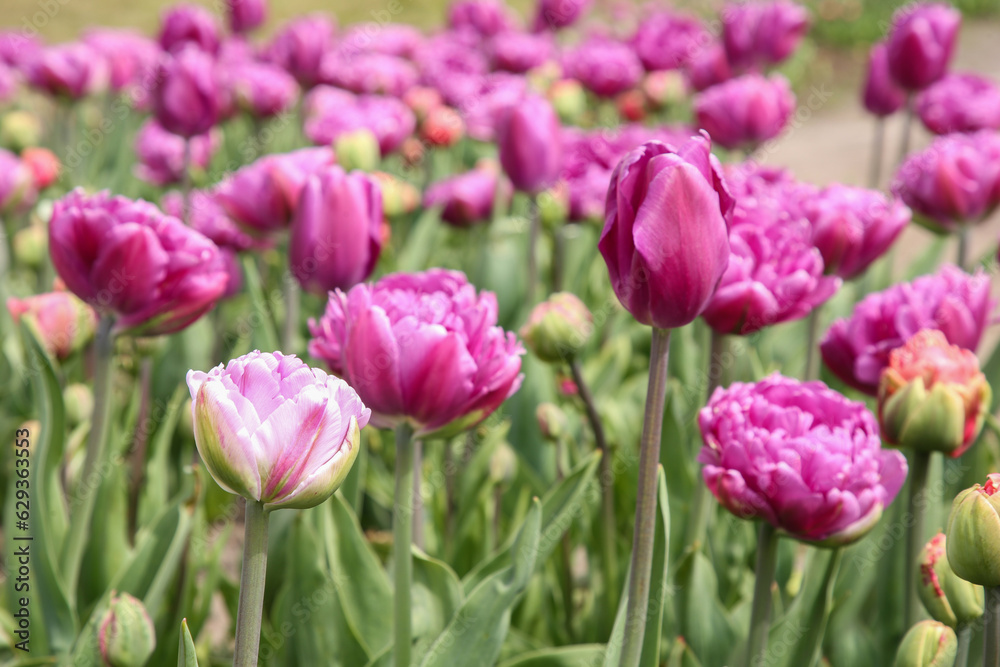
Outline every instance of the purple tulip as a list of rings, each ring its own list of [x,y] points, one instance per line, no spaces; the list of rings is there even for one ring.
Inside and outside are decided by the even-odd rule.
[[[240,34],[251,31],[264,23],[267,16],[267,7],[266,0],[225,0],[229,26],[233,33]]]
[[[162,17],[158,41],[165,52],[176,52],[192,45],[203,51],[214,55],[218,52],[220,41],[218,24],[213,14],[203,7],[191,4],[178,4],[167,10]]]
[[[145,336],[173,333],[186,327],[211,309],[226,289],[227,275],[217,248],[210,240],[148,203],[110,195],[105,191],[89,197],[78,188],[55,203],[49,226],[49,247],[52,261],[59,275],[71,291],[101,312],[116,314],[115,331]]]
[[[416,68],[411,62],[399,57],[374,53],[356,55],[346,58],[337,52],[330,52],[324,59],[320,75],[323,82],[360,94],[365,93],[388,95],[394,97],[401,97],[418,82],[419,76]]]
[[[188,209],[189,225],[214,243],[221,249],[227,249],[237,252],[242,252],[247,250],[267,248],[269,244],[246,234],[227,214],[225,210],[211,193],[200,190],[193,190],[190,194]],[[167,214],[178,218],[182,218],[184,207],[184,197],[181,193],[174,191],[166,194],[162,200],[162,208]]]
[[[899,450],[882,449],[877,422],[862,402],[851,401],[820,382],[803,382],[774,374],[756,383],[733,383],[730,387],[717,389],[698,417],[704,445],[698,457],[706,485],[720,503],[735,516],[745,519],[762,519],[793,538],[826,546],[838,546],[854,542],[868,532],[900,491],[907,474],[907,461]]]
[[[927,129],[936,134],[946,134],[956,132],[974,132],[985,129],[1000,130],[1000,88],[990,80],[975,74],[965,73],[947,75],[921,92],[917,99],[917,113]]]
[[[108,83],[109,74],[106,62],[95,49],[82,41],[43,48],[25,67],[27,79],[32,86],[48,94],[78,99],[105,89]]]
[[[346,30],[336,46],[347,58],[362,53],[374,53],[408,59],[413,59],[424,41],[424,35],[416,27],[405,24],[376,24],[369,23],[354,26]]]
[[[34,204],[37,197],[37,192],[31,170],[25,162],[15,154],[0,147],[0,213],[22,212]]]
[[[442,220],[456,227],[468,227],[478,223],[488,221],[491,217],[497,192],[499,175],[496,169],[485,166],[481,166],[467,172],[451,176],[433,184],[426,190],[423,203],[425,208],[443,205],[441,216]],[[509,186],[507,184],[502,195],[509,199]]]
[[[220,92],[221,87],[214,60],[210,55],[191,46],[165,59],[161,64],[153,97],[156,118],[167,131],[186,137],[191,137],[207,133],[219,120],[224,108],[224,100]]]
[[[208,373],[192,370],[187,373],[187,383],[191,394],[195,441],[205,466],[219,485],[227,491],[264,504],[266,510],[314,507],[329,498],[342,483],[357,456],[361,444],[359,432],[369,421],[370,413],[353,389],[342,380],[310,367],[292,355],[256,351],[212,369]]]
[[[671,11],[659,11],[643,19],[632,39],[632,43],[639,58],[647,71],[672,70],[679,69],[687,65],[698,50],[711,41],[711,36],[698,19]]]
[[[25,67],[41,53],[43,46],[39,39],[20,30],[2,30],[0,34],[0,61],[8,65],[19,69]]]
[[[976,133],[947,135],[937,138],[925,149],[910,156],[899,168],[892,185],[892,192],[904,201],[916,214],[915,221],[939,233],[949,233],[962,225],[982,221],[1000,204],[1000,134],[988,130]]]
[[[313,338],[309,345],[310,354],[327,362],[333,371],[349,381],[372,411],[372,423],[384,428],[406,420],[416,428],[416,437],[445,437],[470,428],[492,414],[521,385],[521,356],[525,352],[513,334],[496,325],[497,305],[494,293],[485,292],[478,294],[462,273],[433,268],[423,273],[388,275],[373,285],[359,284],[346,293],[339,290],[332,293],[323,318],[308,322]]]
[[[587,88],[600,97],[613,97],[635,86],[639,81],[643,72],[642,65],[632,48],[626,44],[602,37],[592,37],[566,54],[564,58],[564,66],[569,75],[578,80]]]
[[[294,105],[298,97],[298,85],[295,79],[283,69],[269,63],[253,62],[245,62],[225,68],[224,73],[228,86],[238,106],[256,118],[268,118],[290,110]]]
[[[738,70],[759,69],[764,66],[778,64],[786,59],[795,51],[809,27],[809,15],[805,8],[788,0],[768,0],[757,2],[728,3],[722,10],[723,40],[727,57],[731,65]]]
[[[382,197],[379,185],[365,173],[356,171],[348,174],[336,164],[313,174],[304,186],[291,227],[289,250],[290,269],[304,289],[319,295],[338,288],[346,290],[368,278],[373,271],[380,255],[382,243]]]
[[[728,61],[722,44],[715,42],[710,42],[695,50],[686,65],[685,72],[692,88],[697,91],[702,91],[733,78],[732,69]]]
[[[334,163],[334,155],[328,147],[302,149],[284,154],[268,155],[236,171],[215,187],[213,196],[231,218],[252,235],[259,237],[268,235],[290,226],[303,187],[309,176]]]
[[[888,51],[885,43],[881,42],[873,46],[869,54],[869,63],[863,91],[863,104],[870,113],[880,117],[891,115],[900,109],[906,103],[906,92],[898,86],[890,74],[888,64]]]
[[[505,72],[496,72],[487,76],[477,77],[467,81],[470,85],[466,90],[446,90],[445,101],[454,105],[464,120],[468,135],[478,141],[491,142],[496,141],[496,128],[502,114],[511,106],[519,103],[528,92],[527,78]]]
[[[290,22],[277,34],[264,53],[264,59],[278,65],[294,76],[305,90],[312,87],[320,81],[320,70],[323,59],[332,46],[334,25],[326,16],[315,14],[296,19]]]
[[[920,277],[909,283],[897,284],[881,292],[870,294],[855,306],[852,317],[835,321],[819,344],[824,363],[839,378],[852,387],[872,396],[876,396],[881,372],[889,364],[889,353],[903,344],[922,329],[940,329],[950,343],[975,352],[985,329],[991,322],[996,302],[990,298],[990,279],[981,269],[971,276],[953,265],[944,265],[936,274]]]
[[[104,29],[89,30],[83,40],[99,53],[106,61],[110,74],[110,89],[115,92],[121,92],[137,86],[150,85],[155,75],[157,66],[162,53],[159,45],[154,41],[136,32],[128,30]]]
[[[219,132],[213,130],[208,133],[187,139],[167,131],[153,118],[146,121],[137,133],[134,144],[134,150],[138,160],[135,170],[136,176],[159,187],[183,182],[185,169],[190,167],[206,169],[218,147],[220,142]],[[191,165],[185,165],[185,151],[188,140],[191,147]]]
[[[538,0],[533,26],[534,32],[553,31],[567,27],[577,22],[589,8],[590,0]]]
[[[18,91],[19,77],[16,70],[0,61],[0,104],[5,104],[15,97]]]
[[[901,201],[887,197],[880,191],[837,185],[831,185],[821,191],[817,197],[807,200],[805,206],[812,229],[812,241],[822,254],[826,273],[836,275],[846,280],[862,274],[870,264],[886,252],[911,219],[911,212]]]
[[[517,104],[510,107],[501,115],[497,127],[497,141],[499,149],[499,158],[504,170],[516,189],[531,194],[536,194],[554,184],[558,178],[561,165],[562,153],[559,121],[549,102],[542,97],[535,95],[529,95]]]
[[[305,135],[316,145],[329,145],[342,135],[362,128],[370,130],[378,140],[381,154],[385,156],[399,149],[405,139],[411,136],[416,128],[416,118],[411,110],[398,98],[373,95],[355,96],[345,91],[321,85],[309,93],[305,103],[306,107]]]
[[[497,0],[454,0],[448,10],[448,27],[453,30],[469,30],[483,37],[489,37],[508,29],[512,27],[510,18],[507,14],[507,9],[504,3]]]
[[[552,38],[546,33],[534,34],[512,31],[507,31],[498,34],[492,38],[489,48],[493,65],[495,69],[521,74],[540,66],[552,59],[555,50]]]
[[[962,19],[960,12],[947,4],[919,2],[901,7],[893,17],[892,27],[888,37],[888,64],[890,73],[899,86],[907,90],[921,90],[940,79],[947,72]]]
[[[679,327],[691,322],[704,310],[725,270],[729,257],[728,224],[734,202],[724,182],[718,161],[710,153],[710,141],[705,135],[693,137],[677,148],[658,142],[649,142],[630,152],[616,167],[608,191],[605,223],[598,247],[607,264],[614,292],[625,308],[641,323],[664,329]]]
[[[698,94],[694,103],[698,127],[706,130],[714,141],[727,148],[752,150],[764,142],[777,136],[787,123],[795,109],[795,98],[786,79],[781,74],[773,74],[768,79],[758,74],[747,74],[712,87]]]

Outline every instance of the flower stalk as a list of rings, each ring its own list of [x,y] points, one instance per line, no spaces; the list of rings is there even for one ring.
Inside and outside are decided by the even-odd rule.
[[[395,501],[396,507],[393,526],[394,611],[394,664],[400,667],[409,667],[411,660],[411,602],[412,568],[411,547],[413,535],[413,512],[414,448],[412,427],[404,421],[396,429]]]
[[[749,667],[762,663],[767,647],[772,595],[771,591],[777,563],[779,536],[774,526],[764,520],[760,525],[755,570],[755,580],[746,666]]]
[[[236,627],[234,667],[257,667],[258,657],[264,596],[267,557],[269,512],[261,501],[246,500],[244,549]]]

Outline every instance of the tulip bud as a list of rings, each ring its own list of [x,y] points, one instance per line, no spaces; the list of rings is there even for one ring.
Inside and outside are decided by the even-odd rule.
[[[548,101],[538,95],[529,95],[503,113],[497,123],[497,139],[500,161],[506,174],[517,189],[534,195],[555,183],[559,175],[562,158],[561,131],[558,119]]]
[[[949,344],[942,331],[926,329],[919,332],[903,346],[890,352],[889,366],[882,371],[879,389],[879,415],[883,439],[889,444],[924,451],[941,451],[954,458],[960,456],[975,440],[982,428],[992,395],[991,389],[979,367],[978,360],[974,352]]]
[[[5,114],[0,122],[0,144],[13,151],[19,152],[28,147],[35,146],[40,142],[42,133],[42,126],[37,116],[26,111],[15,110]]]
[[[448,147],[453,145],[464,135],[464,123],[460,114],[452,108],[447,106],[439,106],[430,110],[421,126],[421,134],[428,144],[435,146]]]
[[[646,99],[643,92],[637,89],[631,89],[619,95],[616,100],[617,107],[619,115],[627,121],[636,122],[642,121],[646,115]]]
[[[539,211],[540,220],[547,229],[554,229],[566,222],[570,212],[570,191],[568,185],[564,182],[560,182],[540,194],[536,201]]]
[[[950,667],[954,662],[957,651],[958,642],[955,632],[947,626],[936,621],[926,620],[914,625],[904,637],[897,652],[894,667]]]
[[[587,110],[588,104],[585,90],[578,81],[571,79],[557,81],[549,90],[548,97],[561,121],[569,125],[579,124],[580,120]]]
[[[929,614],[936,620],[954,629],[981,616],[984,611],[984,592],[982,588],[960,578],[954,572],[948,562],[946,555],[946,537],[944,533],[939,533],[926,544],[919,557],[920,571],[920,579],[917,585],[918,594]]]
[[[376,171],[371,174],[381,190],[383,206],[383,212],[387,217],[392,218],[404,214],[413,212],[420,205],[420,194],[418,189],[412,184],[389,173]]]
[[[338,163],[347,171],[357,170],[368,171],[373,171],[377,168],[380,157],[379,143],[377,138],[372,131],[366,128],[361,128],[356,130],[342,134],[335,139],[334,148]]]
[[[593,318],[586,306],[578,297],[568,292],[561,292],[552,295],[545,301],[535,306],[531,313],[528,322],[520,329],[520,335],[530,350],[543,361],[553,363],[572,360],[587,341],[593,329]]]
[[[681,102],[688,98],[688,85],[683,74],[678,70],[662,70],[648,73],[642,84],[642,90],[648,103],[655,109],[661,109]]]
[[[489,471],[490,479],[496,484],[509,484],[513,479],[517,471],[517,458],[516,454],[510,446],[505,442],[501,442],[491,457],[489,463]]]
[[[988,474],[985,486],[977,484],[959,494],[953,502],[946,529],[946,548],[949,565],[958,576],[967,581],[987,587],[1000,586],[1000,495],[995,494],[1000,487],[1000,473]]]
[[[18,322],[23,315],[27,314],[31,316],[36,332],[47,351],[59,359],[64,359],[87,344],[93,336],[97,325],[97,318],[94,310],[70,293],[63,291],[52,292],[29,296],[23,299],[9,298],[6,305],[14,321]]]
[[[407,106],[414,112],[418,122],[423,123],[431,111],[443,105],[443,101],[439,92],[432,88],[418,86],[412,88],[406,92],[402,99]]]
[[[36,191],[46,189],[58,179],[61,169],[61,165],[57,156],[49,149],[37,147],[31,147],[24,150],[21,155],[22,160],[31,173]]]
[[[99,628],[99,645],[101,657],[105,667],[143,667],[152,654],[156,645],[155,628],[142,602],[126,593],[118,595],[113,594],[110,603]]]
[[[544,438],[551,442],[558,442],[564,435],[568,428],[567,418],[564,412],[555,404],[546,402],[538,405],[536,409],[536,417],[539,428]]]
[[[67,419],[71,425],[76,425],[91,417],[93,410],[94,399],[92,391],[88,385],[81,383],[74,383],[67,386],[63,392],[63,398],[65,409]]]
[[[48,253],[48,232],[44,225],[33,224],[16,232],[12,239],[12,248],[14,257],[19,264],[35,268],[41,266]]]

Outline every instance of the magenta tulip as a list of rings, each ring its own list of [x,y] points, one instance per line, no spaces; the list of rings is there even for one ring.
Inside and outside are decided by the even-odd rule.
[[[466,29],[484,37],[492,36],[511,27],[511,21],[505,4],[498,0],[454,0],[449,7],[448,16],[448,27],[452,29]]]
[[[219,146],[220,138],[216,130],[187,139],[164,129],[156,120],[151,118],[146,121],[137,133],[134,144],[134,149],[138,162],[135,167],[135,174],[141,179],[158,186],[163,186],[181,183],[184,179],[185,170],[191,168],[205,170]],[[190,142],[190,165],[185,164],[186,146]]]
[[[98,52],[104,59],[110,72],[109,84],[112,91],[121,92],[137,87],[148,86],[152,83],[162,52],[160,46],[154,41],[136,32],[116,29],[98,29],[88,31],[83,40]]]
[[[218,52],[220,41],[218,24],[213,14],[203,7],[191,4],[177,4],[166,11],[162,17],[159,42],[164,51],[177,52],[192,45],[205,52],[213,55]]]
[[[514,336],[496,325],[497,309],[496,296],[488,292],[478,293],[460,272],[432,269],[424,273],[388,275],[373,285],[359,284],[345,294],[339,290],[331,294],[324,317],[309,324],[313,338],[309,346],[310,354],[327,362],[333,371],[350,382],[373,412],[373,423],[384,428],[408,420],[416,430],[416,437],[443,437],[470,428],[492,414],[521,385],[521,357],[525,352]]]
[[[514,31],[506,31],[498,34],[492,38],[489,49],[493,65],[495,69],[521,74],[540,66],[552,59],[555,49],[552,39],[547,33],[533,34]]]
[[[792,538],[825,546],[838,546],[853,542],[867,534],[899,492],[907,475],[907,461],[899,450],[882,449],[876,420],[863,403],[849,400],[820,382],[802,382],[774,374],[755,384],[734,383],[725,389],[718,388],[698,417],[704,445],[698,457],[706,485],[722,506],[741,519],[762,519]]]
[[[747,74],[704,90],[695,97],[695,109],[698,127],[707,131],[714,141],[729,149],[752,150],[763,142],[778,136],[787,123],[795,109],[795,98],[786,79],[777,73],[767,78],[757,74]]]
[[[177,219],[163,214],[153,205],[143,201],[135,201],[103,192],[89,196],[78,188],[55,203],[49,226],[49,246],[53,265],[69,289],[103,314],[114,314],[117,319],[114,330],[135,335],[160,335],[180,331],[210,310],[226,288],[227,276],[215,244]]]
[[[371,95],[355,96],[343,90],[321,86],[312,90],[305,101],[306,111],[305,133],[314,144],[321,145],[330,145],[339,137],[359,129],[368,129],[376,136],[382,157],[399,149],[405,139],[411,136],[416,128],[416,119],[412,111],[400,100],[394,97]]]
[[[805,8],[788,0],[768,0],[730,3],[722,8],[723,40],[728,60],[738,70],[755,69],[782,62],[795,51],[809,26],[809,16]]]
[[[553,31],[570,26],[575,23],[585,14],[589,7],[591,0],[538,0],[532,29],[536,32],[548,30]]]
[[[19,69],[25,67],[39,55],[43,48],[42,42],[35,36],[29,34],[25,31],[8,29],[0,31],[0,61],[8,65]]]
[[[431,185],[426,191],[423,202],[426,208],[442,205],[442,220],[456,227],[468,227],[478,223],[488,221],[492,213],[497,192],[499,175],[496,169],[482,166],[461,174],[453,175]],[[509,199],[510,188],[508,184],[501,195]]]
[[[409,59],[413,59],[424,41],[424,35],[419,29],[411,25],[388,23],[375,26],[368,24],[357,25],[347,29],[338,42],[337,48],[349,56],[362,53],[375,53]]]
[[[188,225],[216,244],[221,249],[228,249],[239,252],[251,249],[267,248],[269,244],[253,237],[242,231],[210,193],[194,189],[190,194],[188,204]],[[173,190],[162,198],[162,208],[167,214],[178,218],[182,218],[184,207],[184,195]]]
[[[886,44],[882,42],[873,46],[869,55],[869,63],[863,90],[863,104],[870,113],[880,117],[891,115],[900,109],[906,103],[906,93],[894,80],[890,74],[888,66],[888,53]]]
[[[702,91],[731,79],[734,75],[726,56],[724,48],[719,42],[709,42],[693,52],[684,69],[692,88],[697,91]]]
[[[40,340],[47,351],[56,358],[62,360],[84,347],[93,338],[97,325],[97,318],[93,309],[69,292],[57,291],[25,297],[21,299],[12,297],[7,300],[7,308],[15,323],[19,322],[21,317],[27,314],[33,319]]]
[[[224,75],[235,102],[243,110],[257,118],[268,118],[290,110],[296,103],[299,91],[297,81],[283,69],[272,64],[256,62],[244,62],[225,68]]]
[[[267,7],[266,0],[225,0],[229,26],[233,33],[241,34],[251,31],[264,23],[267,16]]]
[[[643,19],[631,41],[637,54],[647,71],[672,70],[679,69],[687,65],[698,50],[710,42],[711,36],[699,20],[693,17],[667,10],[657,12]]]
[[[304,289],[320,295],[335,289],[347,290],[370,277],[378,260],[382,245],[382,197],[379,185],[365,173],[356,171],[349,174],[336,164],[313,174],[304,185],[292,223],[289,247],[289,268]]]
[[[193,47],[189,47],[162,61],[158,75],[154,98],[155,116],[165,130],[186,137],[191,137],[207,133],[219,120],[224,108],[224,99],[220,93],[221,87],[214,60],[210,55]]]
[[[613,97],[637,85],[643,73],[642,65],[632,48],[626,44],[603,37],[592,37],[564,55],[564,67],[569,75],[578,80],[588,89],[600,97]]]
[[[324,58],[320,75],[323,82],[360,94],[364,93],[383,94],[395,97],[401,97],[418,82],[419,76],[417,69],[411,62],[399,57],[375,53],[354,55],[347,57],[337,52],[331,52]]]
[[[995,130],[1000,128],[1000,88],[990,80],[975,74],[965,73],[947,75],[921,92],[917,99],[917,113],[927,129],[936,134],[946,134],[956,132],[974,132],[986,129]]]
[[[506,174],[517,189],[532,194],[536,194],[554,184],[558,178],[562,159],[562,152],[559,120],[548,101],[538,95],[530,95],[519,103],[508,108],[501,114],[497,127],[497,141],[499,149],[499,158]]]
[[[332,46],[334,26],[330,19],[323,15],[315,14],[296,19],[288,23],[276,36],[264,52],[265,59],[278,65],[294,76],[302,87],[308,89],[320,82],[320,71],[323,58]]]
[[[940,79],[947,71],[953,52],[962,17],[957,9],[942,3],[918,2],[901,7],[894,16],[887,43],[889,71],[898,85],[907,90],[921,90]]]
[[[52,95],[78,99],[105,89],[108,83],[109,74],[106,62],[94,48],[82,41],[44,48],[30,61],[23,66],[29,83],[37,89]]]

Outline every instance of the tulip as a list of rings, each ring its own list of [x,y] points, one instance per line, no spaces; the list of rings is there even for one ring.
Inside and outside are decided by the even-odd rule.
[[[163,50],[169,52],[177,52],[193,45],[204,52],[215,55],[218,51],[220,42],[218,25],[215,18],[205,7],[189,4],[178,4],[165,11],[161,21],[161,27],[158,39]]]
[[[577,123],[587,110],[587,102],[586,93],[581,84],[575,80],[568,79],[558,81],[551,87],[548,96],[559,117],[564,123],[571,124]]]
[[[305,134],[316,145],[332,144],[341,135],[361,129],[369,130],[377,137],[382,157],[399,149],[405,139],[414,133],[417,119],[407,106],[396,98],[373,95],[355,96],[342,90],[321,86],[313,90],[306,99],[306,111]]]
[[[5,104],[13,99],[18,91],[19,77],[17,72],[10,67],[0,62],[0,103]]]
[[[441,216],[443,221],[457,227],[468,227],[490,219],[494,206],[497,193],[499,175],[496,169],[481,166],[465,173],[452,176],[431,185],[425,193],[423,203],[426,208],[443,205]],[[500,194],[506,199],[510,198],[509,186],[505,187],[506,192]]]
[[[52,262],[68,289],[102,313],[116,315],[115,331],[140,336],[150,336],[176,332],[191,324],[211,308],[225,290],[227,277],[219,259],[216,245],[175,218],[163,214],[153,205],[102,192],[90,197],[78,188],[55,203],[49,226],[49,243]]]
[[[371,25],[359,24],[346,29],[339,39],[338,48],[345,49],[347,54],[374,53],[412,60],[424,42],[424,35],[417,27],[405,24],[380,22],[377,30],[373,30]]]
[[[760,2],[730,3],[722,8],[723,40],[728,61],[735,67],[740,70],[781,63],[794,52],[809,26],[809,17],[806,9],[788,0],[772,0]]]
[[[294,78],[281,68],[267,63],[245,62],[226,69],[228,83],[238,106],[256,118],[268,118],[290,110],[295,104],[298,94],[298,85]],[[237,0],[242,3],[248,0]]]
[[[370,276],[378,260],[381,249],[382,199],[379,185],[364,173],[355,171],[348,174],[339,166],[333,165],[311,176],[303,189],[292,224],[289,247],[290,269],[304,289],[321,295],[335,289],[347,290]]]
[[[441,94],[435,89],[422,86],[416,86],[406,91],[402,98],[404,102],[413,112],[420,123],[423,123],[431,111],[444,104]]]
[[[308,89],[320,82],[320,72],[323,59],[332,46],[334,27],[329,18],[323,15],[315,14],[298,18],[288,23],[276,36],[264,52],[264,59],[281,67],[294,76],[304,89]]]
[[[739,518],[750,519],[760,518],[793,538],[823,546],[849,544],[867,533],[899,492],[907,473],[906,460],[900,452],[881,448],[877,423],[863,403],[848,400],[819,381],[802,382],[774,374],[757,383],[734,383],[727,388],[717,388],[706,407],[699,412],[699,424],[705,445],[698,457],[706,485],[723,506]]]
[[[677,70],[660,70],[648,73],[642,82],[642,92],[648,104],[655,109],[662,109],[685,101],[689,95],[688,84],[683,74]]]
[[[41,142],[42,134],[42,125],[37,115],[26,111],[18,110],[13,110],[3,115],[0,121],[0,144],[12,151],[19,153],[28,147],[36,146]]]
[[[251,31],[264,23],[267,15],[267,9],[266,0],[226,0],[226,6],[229,26],[233,33],[241,34]]]
[[[467,29],[483,37],[490,37],[511,27],[511,21],[507,14],[506,6],[497,0],[454,0],[449,7],[448,16],[448,27],[453,30]]]
[[[473,85],[456,93],[450,92],[445,95],[446,102],[460,111],[465,122],[467,133],[471,138],[485,142],[496,142],[496,128],[500,118],[510,106],[520,103],[528,94],[527,78],[505,72],[497,72],[487,77],[476,77]]]
[[[948,562],[955,574],[969,582],[991,588],[1000,586],[1000,519],[1000,497],[995,494],[1000,485],[1000,473],[990,473],[984,485],[976,484],[958,494],[954,500],[947,522],[946,535],[946,547]]]
[[[863,90],[863,104],[869,112],[879,117],[891,115],[900,109],[906,103],[906,92],[900,88],[890,75],[888,63],[888,48],[883,41],[873,46],[869,54],[869,63]]]
[[[22,299],[12,297],[7,300],[7,309],[16,324],[25,313],[31,317],[41,342],[47,351],[57,359],[63,360],[82,348],[92,340],[96,330],[97,318],[93,309],[68,292],[56,291],[26,297]]]
[[[90,46],[82,41],[45,48],[25,66],[25,72],[28,80],[32,86],[51,95],[77,99],[99,92],[107,86],[109,74],[105,60]]]
[[[924,90],[917,98],[917,113],[927,129],[936,134],[946,134],[954,132],[975,132],[986,129],[993,130],[1000,129],[1000,89],[991,81],[975,74],[949,74]]]
[[[23,150],[21,157],[22,162],[30,172],[35,190],[42,191],[46,189],[58,180],[61,169],[61,164],[57,156],[49,149],[38,147],[30,147]]]
[[[154,95],[155,116],[164,129],[175,134],[188,138],[207,133],[219,120],[223,110],[223,101],[220,94],[220,81],[216,74],[215,63],[211,56],[193,47],[189,47],[165,59],[160,68]]]
[[[524,99],[520,104],[511,107],[501,116],[497,130],[500,162],[511,181],[518,190],[534,194],[552,185],[558,179],[562,156],[559,121],[550,104],[542,97],[533,95]]]
[[[578,20],[589,8],[590,0],[538,0],[533,27],[534,32],[540,32],[544,30],[556,30],[570,26]]]
[[[372,172],[371,176],[380,188],[383,204],[383,211],[386,217],[392,218],[415,211],[420,206],[420,193],[416,186],[394,175],[384,172]]]
[[[420,127],[420,134],[429,145],[439,147],[449,147],[455,144],[464,134],[464,123],[460,114],[452,108],[444,105],[436,107],[428,112]]]
[[[514,73],[521,74],[525,73],[548,62],[552,58],[554,51],[554,44],[550,36],[546,34],[532,34],[513,31],[499,33],[491,39],[489,51],[494,68]]]
[[[16,68],[21,68],[39,55],[43,48],[41,40],[36,36],[31,34],[24,30],[9,29],[0,31],[0,59],[3,63]]]
[[[108,608],[101,621],[98,630],[99,650],[103,667],[143,667],[151,656],[156,646],[155,628],[142,602],[127,593],[112,593]]]
[[[366,128],[361,128],[338,135],[334,141],[333,146],[339,164],[349,170],[373,171],[377,168],[380,158],[380,153],[378,139],[373,132]]]
[[[346,56],[334,52],[325,56],[321,69],[321,78],[323,82],[360,94],[382,94],[394,97],[402,97],[408,90],[416,85],[419,77],[416,67],[409,61],[399,57],[382,54],[368,53]]]
[[[709,153],[710,141],[705,135],[694,137],[676,149],[658,142],[647,143],[629,153],[615,169],[608,192],[606,218],[599,244],[600,251],[608,265],[612,286],[620,302],[641,323],[664,329],[682,326],[692,321],[705,309],[727,266],[729,255],[728,225],[734,202],[722,177],[718,161]]]
[[[558,363],[566,361],[572,361],[586,343],[593,329],[593,317],[583,302],[573,294],[568,292],[557,292],[533,308],[527,322],[521,329],[519,333],[527,346],[539,359],[548,363]]]
[[[973,134],[958,134],[939,137],[927,148],[910,156],[899,168],[892,185],[892,192],[904,201],[916,214],[915,221],[937,233],[946,233],[958,230],[963,225],[979,222],[987,218],[1000,202],[1000,135],[994,132],[984,131]]]
[[[920,556],[920,579],[918,583],[918,593],[926,609],[935,620],[955,629],[981,617],[984,611],[984,590],[956,576],[946,557],[946,534],[938,533],[925,546]]]
[[[920,451],[941,451],[956,459],[969,448],[981,431],[992,397],[991,389],[980,369],[975,353],[950,344],[940,330],[927,329],[921,331],[890,353],[888,366],[882,371],[878,394],[879,414],[883,438],[887,443]]]
[[[955,9],[943,3],[919,2],[902,6],[894,15],[887,43],[887,51],[889,71],[898,85],[908,91],[921,90],[940,79],[948,69],[961,21],[961,14]]]
[[[164,186],[184,182],[185,172],[190,169],[206,170],[221,141],[217,130],[213,129],[207,133],[187,139],[164,129],[157,120],[151,118],[146,121],[137,133],[134,145],[134,150],[138,160],[135,170],[136,176],[143,180],[158,186]],[[190,164],[185,164],[185,159],[189,154]]]
[[[188,224],[218,246],[239,252],[267,247],[267,245],[243,232],[234,221],[230,219],[223,208],[209,192],[194,189],[188,198]],[[184,209],[184,197],[181,193],[174,191],[163,196],[162,206],[165,213],[181,219]]]
[[[497,306],[494,294],[486,292],[479,294],[460,272],[432,269],[423,273],[387,275],[373,285],[359,284],[346,293],[338,290],[332,293],[323,318],[308,322],[313,338],[309,345],[310,354],[327,362],[333,371],[349,381],[373,412],[373,423],[384,428],[408,421],[419,438],[442,437],[470,428],[492,414],[520,385],[520,356],[525,352],[513,335],[496,326]]]
[[[958,640],[954,631],[947,626],[935,621],[926,620],[916,624],[908,631],[901,642],[897,652],[893,667],[951,667],[954,663],[958,649]]]
[[[699,20],[690,16],[669,11],[659,11],[645,18],[640,24],[632,39],[632,43],[639,58],[647,71],[670,70],[680,69],[690,61],[695,52],[712,38]]]
[[[695,49],[686,65],[685,72],[693,90],[702,91],[733,78],[733,72],[727,59],[724,47],[720,43],[712,42]]]
[[[94,402],[94,395],[92,390],[89,385],[82,383],[74,383],[66,386],[63,392],[63,400],[66,411],[66,416],[68,421],[71,426],[75,426],[90,418],[93,410]]]
[[[34,184],[34,176],[29,165],[12,153],[0,148],[0,212],[21,211],[31,206],[35,201],[37,194]]]
[[[836,275],[846,280],[859,276],[877,259],[887,251],[911,219],[911,211],[899,200],[887,197],[879,191],[835,185],[820,190],[818,197],[806,201],[806,214],[812,227],[812,240],[822,255],[826,274]]]
[[[19,264],[37,269],[42,266],[48,254],[48,247],[47,242],[48,232],[43,224],[31,224],[15,232],[11,240],[11,248],[15,261]]]
[[[157,64],[162,54],[158,43],[132,30],[108,29],[89,30],[84,37],[84,42],[93,48],[104,59],[109,70],[109,79],[110,89],[115,92],[124,92],[135,87],[148,86],[155,74]]]
[[[588,89],[600,97],[608,98],[613,97],[636,85],[641,79],[643,69],[641,63],[633,50],[626,44],[605,38],[592,37],[568,53],[563,61],[569,75],[578,80]]]
[[[714,86],[698,94],[694,101],[698,127],[706,130],[713,139],[726,148],[752,150],[765,141],[776,137],[782,130],[790,118],[795,108],[795,98],[786,79],[778,73],[767,78],[757,74],[748,74]]]

